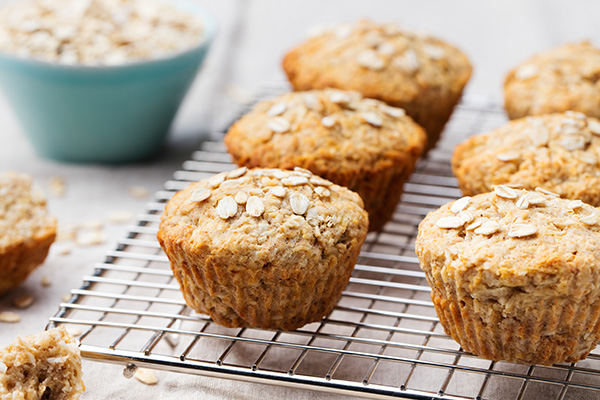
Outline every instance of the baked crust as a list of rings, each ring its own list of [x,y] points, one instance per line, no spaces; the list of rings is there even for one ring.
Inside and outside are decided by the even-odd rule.
[[[488,359],[530,364],[546,364],[581,361],[594,348],[600,336],[600,210],[579,201],[561,199],[544,191],[534,192],[498,186],[495,191],[449,203],[428,214],[419,226],[415,249],[432,290],[431,297],[444,330],[467,351]]]
[[[368,217],[357,194],[301,170],[256,169],[246,172],[246,167],[232,172],[219,174],[210,179],[200,181],[177,193],[168,203],[162,216],[158,234],[158,240],[168,257],[187,304],[197,312],[209,314],[215,322],[228,327],[242,326],[290,330],[320,319],[331,311],[348,282],[368,229]]]
[[[503,184],[517,185],[530,190],[541,187],[557,193],[563,197],[571,199],[578,199],[595,206],[600,206],[600,121],[594,118],[587,117],[581,113],[568,112],[541,116],[529,117],[513,121],[487,134],[470,137],[456,147],[452,159],[452,167],[464,196],[491,191],[494,185]]]
[[[567,44],[551,50],[538,54],[516,67],[507,74],[504,85],[505,107],[510,118],[515,119],[530,115],[537,115],[568,111],[578,111],[595,118],[600,118],[600,50],[587,41],[578,43]]]
[[[39,192],[32,187],[32,179],[26,175],[9,172],[0,174],[0,230],[2,234],[0,238],[0,294],[4,293],[22,283],[32,271],[40,265],[45,259],[56,235],[56,218],[47,215],[46,201]]]
[[[295,90],[306,90],[330,88],[359,91],[366,97],[382,100],[392,106],[402,108],[427,132],[428,138],[427,150],[434,146],[460,97],[470,77],[472,68],[467,58],[460,50],[434,37],[402,30],[392,24],[378,25],[366,19],[357,23],[340,25],[309,39],[292,50],[284,57],[282,66]]]
[[[403,187],[413,170],[425,144],[425,133],[402,109],[394,108],[373,99],[363,99],[360,93],[327,89],[328,90],[288,93],[260,103],[251,111],[231,126],[225,138],[225,142],[234,162],[241,166],[291,169],[297,166],[307,169],[322,177],[356,192],[361,196],[369,216],[371,230],[379,231],[392,215],[401,196]],[[286,130],[281,132],[273,131],[273,122],[281,122]],[[273,110],[282,111],[275,116]]]

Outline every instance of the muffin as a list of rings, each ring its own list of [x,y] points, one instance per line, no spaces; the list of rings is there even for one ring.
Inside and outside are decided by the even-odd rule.
[[[444,330],[467,351],[487,359],[529,364],[547,364],[580,361],[593,349],[600,337],[600,211],[580,201],[561,199],[551,192],[541,189],[534,191],[518,190],[499,184],[493,192],[462,198],[428,214],[419,226],[416,249],[421,266],[432,289],[431,297]]]
[[[357,92],[328,89],[327,90],[289,93],[261,103],[231,126],[225,138],[226,145],[235,162],[240,166],[291,169],[297,166],[308,170],[339,185],[347,187],[360,195],[369,214],[370,230],[378,231],[390,219],[401,196],[404,183],[412,172],[425,144],[425,132],[401,109],[391,107],[382,102],[371,99],[365,99]]]
[[[578,111],[595,118],[600,118],[600,50],[587,41],[579,43],[563,45],[557,48],[534,56],[508,73],[504,85],[505,107],[509,117],[515,119],[530,115],[536,115],[568,111]]]
[[[196,312],[209,314],[215,322],[227,327],[250,327],[291,330],[320,319],[331,311],[349,280],[368,229],[368,217],[357,194],[303,170],[287,171],[276,169],[260,169],[248,170],[245,167],[194,183],[174,195],[165,208],[158,231],[158,240],[170,261],[173,272],[181,287],[186,303]]]
[[[2,370],[0,374],[0,399],[33,399],[74,400],[78,399],[85,389],[82,376],[80,351],[74,339],[70,336],[65,328],[61,326],[41,333],[23,338],[18,337],[12,344],[0,350],[0,366]]]
[[[452,160],[452,167],[464,196],[491,191],[494,185],[502,184],[519,185],[523,188],[532,190],[541,187],[557,193],[563,197],[575,200],[579,199],[594,206],[600,206],[600,120],[588,117],[581,113],[567,112],[565,113],[531,117],[513,121],[487,134],[471,137],[455,148]]]
[[[359,91],[366,97],[382,100],[392,106],[402,108],[427,132],[428,138],[427,150],[433,147],[461,96],[463,89],[470,77],[472,69],[467,57],[458,49],[434,37],[402,30],[394,24],[380,25],[364,20],[354,24],[342,24],[311,38],[288,53],[283,60],[283,68],[295,90],[323,89],[328,87]]]
[[[31,178],[26,175],[9,172],[0,174],[0,231],[3,235],[0,235],[0,294],[4,293],[22,283],[32,271],[44,261],[56,235],[56,219],[47,214],[46,201],[41,194],[33,187]]]

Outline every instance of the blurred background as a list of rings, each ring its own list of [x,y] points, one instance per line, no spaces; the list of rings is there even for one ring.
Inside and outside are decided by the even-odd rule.
[[[465,94],[490,96],[500,104],[503,80],[507,71],[533,54],[567,42],[589,40],[600,45],[600,2],[589,0],[513,0],[493,1],[459,0],[450,1],[368,0],[313,0],[291,1],[263,0],[196,1],[213,13],[219,24],[217,36],[203,69],[192,86],[174,123],[164,149],[157,157],[142,163],[118,165],[69,164],[42,159],[34,153],[0,88],[0,171],[12,170],[31,174],[49,198],[50,211],[63,224],[78,223],[101,224],[102,237],[96,244],[76,246],[66,251],[55,245],[47,260],[17,291],[0,299],[0,311],[12,310],[11,301],[19,295],[33,294],[37,301],[28,309],[20,312],[22,320],[16,324],[0,324],[0,344],[8,343],[14,336],[34,333],[43,329],[49,317],[55,313],[62,295],[81,285],[81,275],[93,273],[93,263],[102,261],[104,252],[114,247],[115,241],[126,234],[126,224],[114,222],[107,216],[116,212],[133,215],[143,210],[144,205],[210,132],[225,129],[243,105],[259,94],[265,85],[285,87],[284,75],[279,65],[285,52],[302,41],[312,27],[369,18],[379,23],[394,22],[406,27],[429,32],[457,46],[467,54],[475,68]],[[252,384],[226,384],[221,381],[189,376],[188,383],[204,385],[206,398],[252,398]],[[86,372],[86,384],[92,389],[104,382],[107,374],[91,367]],[[177,376],[163,386],[163,398],[170,398],[178,391]],[[49,288],[41,288],[40,282],[45,275],[54,282]],[[270,389],[268,397],[284,395],[283,389]],[[92,390],[84,398],[105,398]],[[111,373],[118,377],[122,368],[114,366]],[[56,190],[56,181],[62,182],[65,191]],[[305,398],[306,392],[296,391],[294,397]],[[135,392],[119,398],[137,398]]]

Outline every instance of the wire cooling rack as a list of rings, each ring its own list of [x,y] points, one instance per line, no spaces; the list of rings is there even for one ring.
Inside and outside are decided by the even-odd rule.
[[[71,291],[72,297],[50,321],[50,325],[75,325],[84,331],[80,338],[82,355],[89,359],[126,365],[125,374],[131,376],[137,366],[201,375],[317,390],[373,398],[395,397],[417,399],[596,399],[600,397],[600,353],[596,349],[586,360],[573,364],[557,364],[553,366],[520,365],[483,360],[462,351],[457,343],[443,333],[429,296],[429,288],[413,251],[417,226],[426,213],[461,195],[448,165],[453,146],[468,135],[486,131],[505,123],[504,114],[495,102],[485,98],[469,97],[458,106],[438,147],[422,160],[406,186],[404,195],[393,217],[381,232],[369,234],[351,280],[334,310],[320,322],[310,324],[296,331],[278,331],[222,328],[205,315],[196,315],[187,308],[164,255],[155,238],[161,212],[166,200],[189,183],[234,168],[222,142],[222,134],[203,144],[165,186],[114,251],[108,253],[105,262],[97,264],[94,275],[85,277],[82,288]]]

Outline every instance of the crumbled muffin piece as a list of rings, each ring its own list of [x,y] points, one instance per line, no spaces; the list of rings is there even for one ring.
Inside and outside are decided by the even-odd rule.
[[[4,366],[5,371],[0,376],[0,398],[8,400],[77,400],[85,389],[82,378],[81,359],[78,346],[64,327],[61,326],[38,334],[22,338],[18,337],[12,344],[0,350],[0,367]]]

